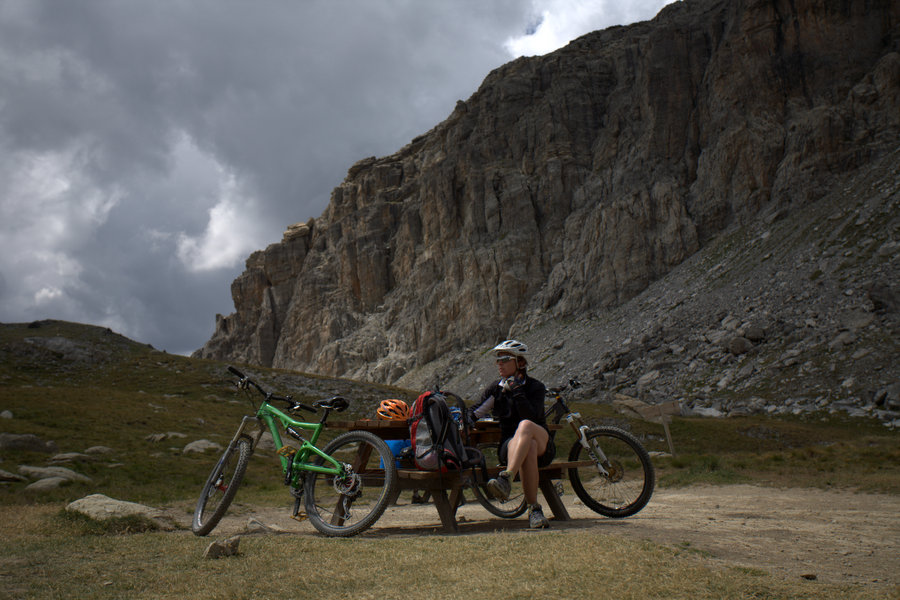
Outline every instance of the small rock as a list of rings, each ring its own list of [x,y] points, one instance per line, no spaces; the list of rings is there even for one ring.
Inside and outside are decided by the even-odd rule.
[[[223,541],[214,541],[205,550],[203,557],[207,559],[216,559],[229,556],[237,555],[239,552],[239,547],[240,537],[236,536]]]
[[[274,525],[267,525],[253,517],[249,517],[246,528],[246,533],[251,534],[279,534],[288,533],[286,530]]]
[[[638,379],[637,383],[638,387],[643,387],[649,384],[658,379],[660,375],[660,371],[654,370],[643,375]]]
[[[727,331],[723,331],[719,330],[719,331],[708,332],[705,337],[712,344],[719,344],[729,337],[730,333]]]
[[[728,371],[716,384],[718,389],[723,390],[731,384],[733,380],[733,373]]]
[[[185,446],[182,451],[184,453],[194,452],[198,453],[202,453],[210,449],[220,451],[224,448],[219,444],[205,439],[201,439],[190,443]]]
[[[839,349],[856,341],[856,336],[852,333],[848,331],[841,333],[830,342],[829,347],[833,349]]]
[[[877,251],[877,255],[880,257],[887,257],[896,255],[900,249],[900,242],[894,241],[889,241],[883,244]]]
[[[47,491],[55,489],[70,482],[69,479],[61,477],[47,477],[30,484],[24,488],[27,491],[36,492]]]
[[[724,416],[723,412],[713,407],[694,407],[690,412],[692,415],[715,418],[719,418]]]
[[[900,293],[895,289],[881,283],[874,283],[869,286],[867,290],[868,296],[876,312],[881,313],[896,313],[900,308]]]
[[[63,453],[55,455],[49,459],[51,463],[71,462],[88,461],[93,460],[90,455],[74,452],[70,453]]]
[[[19,475],[14,474],[4,470],[0,469],[0,482],[18,482],[27,481],[27,478]]]
[[[729,316],[721,321],[721,327],[727,331],[733,331],[737,329],[740,325],[740,320],[733,316]]]
[[[8,410],[3,410],[5,411],[0,412],[0,418],[8,419],[12,419],[13,418],[13,414],[12,412]]]
[[[817,575],[812,573],[809,573],[801,575],[802,578],[808,580],[817,580]]]
[[[93,446],[86,449],[84,452],[89,455],[102,454],[107,454],[115,452],[113,449],[105,446]]]
[[[883,391],[883,396],[882,403],[885,408],[891,410],[900,410],[900,382],[897,382],[886,387],[879,391],[879,396]]]
[[[841,315],[840,320],[842,326],[850,331],[857,331],[866,327],[867,327],[873,323],[875,318],[873,314],[862,310],[853,310]]]
[[[740,355],[748,352],[753,348],[753,344],[748,338],[737,336],[728,340],[726,344],[726,348],[732,355]]]
[[[46,467],[37,467],[21,465],[18,470],[21,474],[34,479],[43,479],[56,477],[60,477],[72,481],[87,483],[93,481],[88,477],[80,474],[68,468],[56,466]]]
[[[758,343],[764,341],[766,337],[766,332],[762,327],[754,326],[748,326],[744,331],[743,337],[754,343]]]

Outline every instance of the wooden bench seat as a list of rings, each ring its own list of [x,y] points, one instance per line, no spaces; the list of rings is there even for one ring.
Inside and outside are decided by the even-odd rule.
[[[481,469],[457,471],[441,472],[402,468],[397,471],[398,485],[393,502],[402,490],[420,490],[429,492],[440,517],[444,530],[449,533],[458,533],[456,514],[463,489],[471,486],[481,479]],[[569,520],[570,517],[555,488],[552,480],[564,478],[567,470],[571,468],[589,466],[594,463],[590,461],[557,461],[540,468],[539,489],[556,519],[562,521]],[[494,477],[502,470],[498,465],[487,469],[488,477]]]

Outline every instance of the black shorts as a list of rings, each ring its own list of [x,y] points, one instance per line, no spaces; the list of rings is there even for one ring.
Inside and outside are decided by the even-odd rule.
[[[556,449],[552,436],[548,441],[544,453],[538,457],[538,467],[543,467],[549,465],[555,457]],[[513,438],[507,438],[501,445],[498,452],[498,456],[501,466],[507,466],[508,443]]]

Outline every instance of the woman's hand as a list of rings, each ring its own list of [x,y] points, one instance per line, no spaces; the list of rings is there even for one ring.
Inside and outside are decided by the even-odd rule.
[[[511,392],[520,387],[524,382],[523,380],[519,380],[514,376],[510,376],[501,380],[500,383],[501,387],[504,392]]]

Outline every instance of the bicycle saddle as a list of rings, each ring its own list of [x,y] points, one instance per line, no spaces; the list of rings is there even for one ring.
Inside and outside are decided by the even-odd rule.
[[[346,409],[349,405],[348,401],[338,395],[327,400],[320,400],[315,403],[315,408],[322,408],[326,410],[333,410],[340,412]]]

